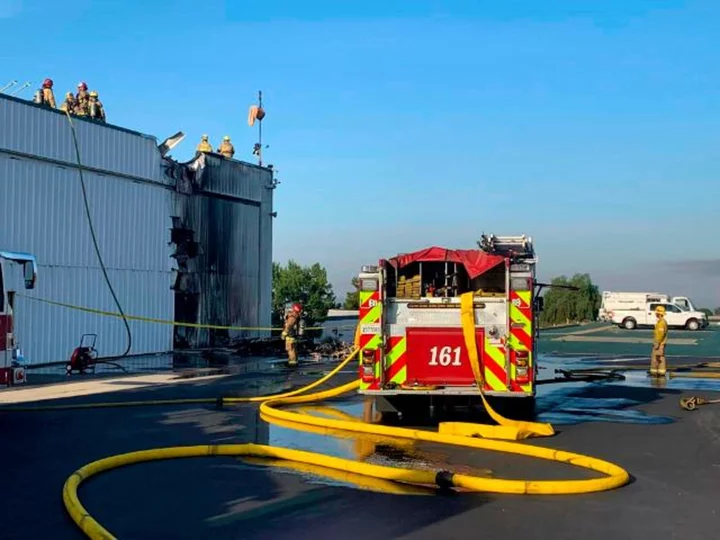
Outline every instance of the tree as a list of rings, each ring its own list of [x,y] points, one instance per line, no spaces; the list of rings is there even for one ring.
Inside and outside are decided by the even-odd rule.
[[[541,325],[554,325],[572,322],[591,321],[596,319],[601,302],[601,295],[598,287],[593,284],[589,274],[575,274],[570,280],[565,276],[560,276],[552,279],[551,284],[579,287],[577,291],[563,288],[549,288],[544,295],[544,309],[540,316]]]
[[[328,311],[334,307],[336,300],[332,287],[328,281],[326,269],[317,263],[307,267],[303,267],[291,259],[285,267],[278,263],[273,263],[272,274],[272,314],[273,326],[282,326],[284,319],[284,310],[287,303],[300,302],[304,308],[304,319],[307,326],[316,326],[321,324],[326,320]]]
[[[343,309],[348,310],[359,310],[359,277],[352,277],[351,284],[354,289],[354,291],[347,292],[343,306]]]
[[[713,316],[713,312],[711,309],[707,308],[699,308],[699,311],[704,313],[709,317]]]

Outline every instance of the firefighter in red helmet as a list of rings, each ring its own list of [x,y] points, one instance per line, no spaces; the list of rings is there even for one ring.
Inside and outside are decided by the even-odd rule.
[[[56,104],[52,88],[54,83],[51,78],[47,78],[43,81],[41,93],[42,104],[50,106],[52,108],[56,108]]]
[[[302,333],[301,324],[302,305],[298,303],[294,303],[286,313],[284,326],[280,337],[285,340],[285,346],[288,356],[288,365],[292,367],[297,366],[298,362],[297,360],[296,341],[298,336]]]

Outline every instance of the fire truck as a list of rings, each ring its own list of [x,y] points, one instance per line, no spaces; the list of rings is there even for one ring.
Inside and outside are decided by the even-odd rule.
[[[481,403],[479,382],[488,401],[509,417],[525,418],[533,415],[535,402],[537,316],[542,307],[542,298],[536,293],[535,270],[537,261],[531,237],[482,235],[477,249],[459,250],[434,247],[381,260],[378,265],[363,266],[359,278],[359,326],[358,330],[360,394],[374,397],[377,410],[391,417],[438,412],[436,408],[475,407]],[[472,292],[472,305],[480,382],[476,380],[470,361],[461,321],[461,294]]]
[[[14,331],[14,308],[15,292],[7,289],[8,283],[8,276],[5,265],[8,261],[22,265],[25,289],[34,289],[37,276],[37,263],[34,256],[26,253],[0,251],[0,385],[10,386],[23,383],[27,380],[20,349],[17,344]]]

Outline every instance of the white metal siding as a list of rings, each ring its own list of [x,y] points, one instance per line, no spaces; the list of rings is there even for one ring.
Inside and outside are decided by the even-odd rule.
[[[76,129],[83,165],[121,175],[126,175],[146,180],[170,184],[171,180],[162,174],[160,155],[155,138],[93,121],[73,117]],[[0,95],[0,149],[75,165],[76,159],[69,122],[64,113],[21,100]]]
[[[17,286],[18,292],[51,300],[113,312],[117,311],[103,277],[94,251],[86,217],[77,170],[42,161],[12,157],[0,152],[0,199],[5,217],[0,233],[0,245],[4,249],[31,252],[37,257],[39,267],[37,288],[28,292]],[[126,313],[173,320],[172,278],[169,240],[171,191],[162,187],[95,173],[86,173],[85,177],[90,207],[101,252],[115,290]],[[65,359],[83,332],[97,333],[100,355],[115,355],[124,352],[126,339],[122,320],[91,314],[17,298],[17,335],[29,363],[42,363]],[[168,351],[172,348],[172,326],[133,322],[133,354]]]
[[[15,302],[16,330],[17,338],[29,364],[50,362],[68,359],[74,347],[78,345],[82,333],[98,333],[97,346],[100,356],[122,355],[127,345],[127,335],[122,319],[94,314],[46,304],[19,296]],[[37,288],[31,291],[23,291],[19,278],[15,289],[22,294],[113,312],[118,312],[100,269],[86,268],[61,268],[40,266]],[[125,313],[146,316],[166,320],[172,320],[173,297],[167,273],[137,272],[128,269],[107,272]],[[132,337],[132,354],[172,351],[172,326],[136,321],[129,321]]]

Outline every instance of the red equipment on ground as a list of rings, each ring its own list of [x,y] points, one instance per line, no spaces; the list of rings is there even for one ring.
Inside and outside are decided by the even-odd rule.
[[[66,366],[66,372],[69,377],[75,371],[80,374],[84,374],[88,372],[94,373],[97,363],[97,351],[95,348],[97,334],[82,334],[79,346],[74,349],[70,359]]]

